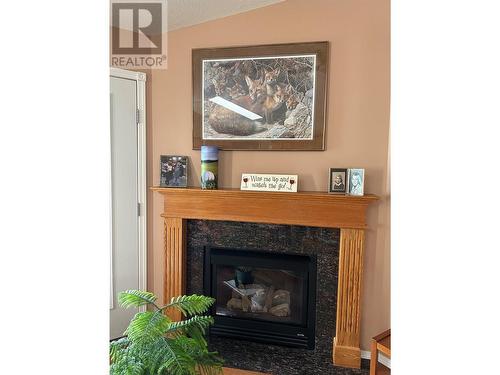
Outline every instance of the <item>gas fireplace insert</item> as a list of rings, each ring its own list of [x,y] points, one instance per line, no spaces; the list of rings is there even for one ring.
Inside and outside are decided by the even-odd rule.
[[[215,323],[210,330],[209,334],[266,343],[302,348],[314,349],[315,341],[316,272],[316,256],[303,255],[283,252],[278,254],[259,250],[249,250],[226,248],[205,247],[204,284],[205,294],[217,299],[211,310]]]

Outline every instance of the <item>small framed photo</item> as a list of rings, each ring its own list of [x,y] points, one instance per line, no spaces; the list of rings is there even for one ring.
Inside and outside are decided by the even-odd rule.
[[[364,195],[364,191],[365,169],[349,169],[348,172],[349,183],[348,186],[348,191],[349,195],[362,196]]]
[[[160,160],[160,168],[161,166],[160,175],[160,187],[187,187],[187,171],[188,163],[187,156],[165,155],[161,155]]]
[[[344,194],[346,193],[347,181],[348,170],[341,168],[330,168],[329,173],[329,193],[333,193]]]

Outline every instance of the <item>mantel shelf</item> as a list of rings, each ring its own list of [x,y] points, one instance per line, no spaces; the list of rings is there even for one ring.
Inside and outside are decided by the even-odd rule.
[[[237,189],[204,190],[199,188],[172,188],[152,187],[151,190],[164,194],[164,217],[178,217],[186,219],[224,220],[233,221],[256,222],[278,224],[299,225],[338,228],[365,228],[366,209],[369,204],[379,199],[376,195],[355,196],[332,194],[321,192],[299,192],[295,193],[244,191]]]

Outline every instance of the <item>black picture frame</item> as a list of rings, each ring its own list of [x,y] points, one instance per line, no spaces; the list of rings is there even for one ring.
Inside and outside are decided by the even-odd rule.
[[[188,157],[180,155],[160,155],[160,187],[177,188],[187,188],[188,172]]]
[[[334,194],[345,194],[348,190],[348,168],[329,168],[329,181],[328,192]],[[334,180],[339,176],[342,182],[343,182],[342,186],[338,186],[338,184]]]

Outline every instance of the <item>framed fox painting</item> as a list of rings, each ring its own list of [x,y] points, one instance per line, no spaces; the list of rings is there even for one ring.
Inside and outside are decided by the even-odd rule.
[[[203,145],[213,145],[225,150],[324,150],[328,69],[328,42],[312,42],[308,43],[281,44],[223,48],[196,49],[192,50],[193,75],[193,148],[198,149]]]

